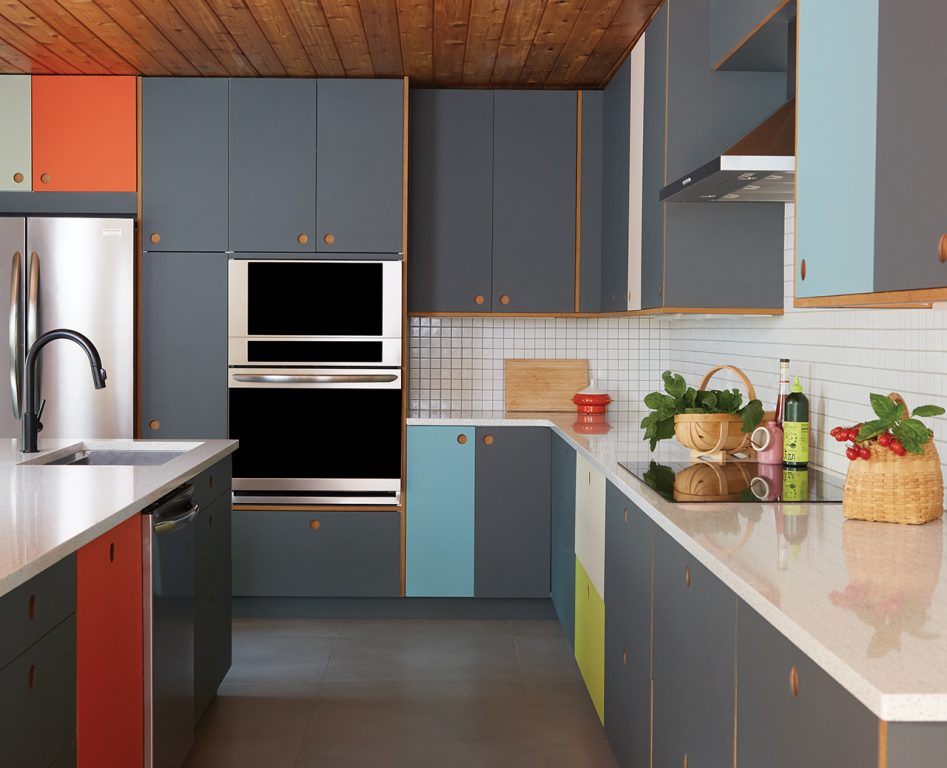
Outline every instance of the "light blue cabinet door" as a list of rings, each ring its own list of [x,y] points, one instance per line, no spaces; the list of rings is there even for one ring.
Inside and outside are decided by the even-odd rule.
[[[873,291],[876,185],[876,130],[878,75],[879,0],[826,0],[803,3],[798,18],[798,54],[795,296],[801,298]],[[840,193],[840,180],[844,180],[844,193]],[[805,278],[801,270],[805,261]]]
[[[475,430],[471,427],[443,426],[414,426],[408,428],[407,440],[406,533],[406,595],[429,597],[470,597],[474,596],[475,464]]]
[[[10,75],[0,77],[0,191],[31,191],[31,77],[27,75]]]

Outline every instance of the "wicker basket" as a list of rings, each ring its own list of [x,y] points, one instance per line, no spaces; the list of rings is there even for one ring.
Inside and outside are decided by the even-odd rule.
[[[934,443],[932,439],[924,445],[923,453],[918,455],[909,453],[900,457],[876,442],[869,444],[871,460],[854,460],[849,467],[843,493],[843,512],[846,518],[859,520],[913,524],[922,524],[942,517],[944,504],[943,480],[940,461]],[[905,403],[900,396],[893,392],[890,397],[897,402]]]
[[[728,454],[747,451],[750,441],[750,434],[742,432],[742,418],[737,414],[679,414],[674,417],[675,435],[680,443],[691,450],[692,456],[708,458],[720,461],[726,460]],[[752,384],[744,372],[735,366],[726,365],[713,367],[703,378],[699,387],[701,391],[705,390],[710,379],[720,370],[729,370],[736,374],[744,383],[750,400],[756,399],[756,393]]]

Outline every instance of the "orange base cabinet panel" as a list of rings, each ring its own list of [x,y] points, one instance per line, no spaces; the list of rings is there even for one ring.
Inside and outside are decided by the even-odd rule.
[[[33,76],[32,81],[32,159],[34,191],[134,192],[137,188],[137,91],[135,77],[103,76]]]
[[[142,540],[140,516],[136,515],[80,549],[77,556],[77,730],[78,768],[102,768],[106,766],[140,768],[143,763],[143,701]]]

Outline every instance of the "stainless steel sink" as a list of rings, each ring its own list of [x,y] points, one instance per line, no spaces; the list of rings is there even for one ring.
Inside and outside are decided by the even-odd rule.
[[[42,463],[46,465],[101,466],[154,466],[161,465],[182,455],[182,451],[134,450],[127,451],[117,450],[78,450]]]

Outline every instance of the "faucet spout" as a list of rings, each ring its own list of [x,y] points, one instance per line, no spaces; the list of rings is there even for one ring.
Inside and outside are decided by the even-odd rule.
[[[86,353],[89,359],[94,387],[99,390],[106,386],[107,373],[103,367],[99,353],[94,344],[85,335],[70,329],[55,329],[43,334],[34,342],[27,355],[24,380],[25,402],[22,425],[20,452],[37,452],[38,434],[42,427],[37,410],[35,385],[36,367],[40,352],[49,343],[58,339],[66,339],[79,345]]]

